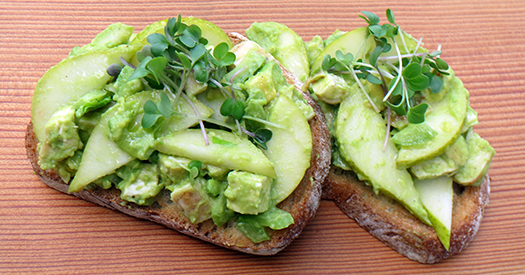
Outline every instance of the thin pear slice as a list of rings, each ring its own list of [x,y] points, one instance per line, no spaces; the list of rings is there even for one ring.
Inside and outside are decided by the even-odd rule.
[[[406,169],[396,167],[395,159],[397,150],[393,142],[389,141],[384,149],[383,148],[386,125],[385,121],[380,114],[365,106],[365,98],[359,91],[355,90],[342,101],[336,118],[334,135],[341,155],[358,175],[360,179],[371,183],[375,192],[381,192],[395,199],[401,203],[411,212],[423,222],[431,224],[424,209],[418,194],[414,187],[411,176]]]
[[[285,199],[294,191],[301,181],[306,171],[310,165],[310,158],[312,147],[312,139],[309,125],[301,110],[296,106],[292,100],[285,96],[279,96],[269,112],[268,120],[273,123],[283,127],[276,127],[271,126],[267,127],[272,131],[272,139],[266,143],[268,149],[263,152],[274,165],[277,176],[275,184],[272,191],[272,198],[278,203]]]
[[[200,161],[203,163],[235,170],[241,170],[274,178],[277,178],[273,165],[263,153],[253,144],[247,139],[241,139],[233,133],[221,130],[209,129],[206,131],[209,142],[208,146],[205,143],[204,137],[200,129],[187,129],[187,130],[176,132],[157,139],[153,147],[160,152],[171,155],[178,156]]]
[[[452,178],[445,176],[440,177],[427,180],[415,180],[414,185],[420,195],[424,208],[427,210],[429,218],[440,240],[446,249],[449,250],[450,243],[453,203],[453,193]]]
[[[319,55],[313,64],[311,68],[311,72],[315,72],[322,64],[323,59],[328,53],[331,57],[335,57],[338,50],[340,50],[344,53],[351,53],[356,60],[363,57],[365,53],[369,52],[375,44],[373,40],[373,36],[367,36],[367,28],[362,27],[346,33],[328,45]]]
[[[401,146],[396,161],[398,166],[403,167],[409,167],[443,154],[448,147],[454,143],[461,133],[462,126],[465,120],[467,112],[469,93],[458,78],[452,75],[453,78],[451,82],[454,88],[447,93],[442,100],[436,103],[429,103],[431,112],[426,113],[425,123],[438,133],[436,136],[422,143],[411,146]],[[418,125],[411,124],[396,134],[402,134],[403,132],[410,131]]]
[[[108,121],[114,114],[117,109],[113,107],[103,114],[99,122],[95,127],[85,147],[81,163],[77,172],[69,187],[68,192],[77,192],[81,190],[90,183],[106,175],[113,173],[117,169],[134,159],[128,153],[121,149],[119,147],[108,135],[109,131]]]
[[[40,79],[35,89],[32,104],[32,121],[35,133],[40,141],[45,138],[44,128],[47,122],[56,111],[65,106],[77,100],[84,95],[94,89],[101,89],[112,78],[107,74],[106,70],[112,63],[121,63],[121,57],[128,61],[135,52],[135,48],[124,45],[107,50],[91,52],[65,59],[47,71],[44,76]]]
[[[227,43],[231,49],[233,46],[231,41],[225,31],[216,25],[206,20],[189,16],[191,17],[183,17],[182,22],[188,26],[193,25],[197,25],[201,29],[202,33],[202,37],[207,38],[209,46],[215,46],[223,42]],[[158,21],[149,25],[137,34],[130,44],[143,46],[148,44],[147,38],[150,34],[157,33],[164,34],[164,28],[167,23],[167,19]]]
[[[291,29],[283,24],[275,22],[254,22],[245,32],[247,37],[258,44],[273,56],[285,67],[289,70],[303,82],[307,79],[310,73],[310,69],[306,47],[301,37]]]

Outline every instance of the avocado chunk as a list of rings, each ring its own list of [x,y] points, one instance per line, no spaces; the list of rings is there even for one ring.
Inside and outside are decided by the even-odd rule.
[[[121,71],[113,85],[115,91],[115,95],[113,96],[113,100],[117,101],[119,98],[123,98],[141,91],[144,89],[144,83],[139,79],[135,79],[131,81],[127,81],[130,76],[134,73],[135,69],[134,69],[126,65]]]
[[[38,163],[42,169],[46,170],[55,167],[58,162],[74,155],[77,150],[82,149],[83,144],[78,133],[77,127],[75,123],[75,109],[70,106],[60,110],[51,117],[45,127],[45,139],[40,143],[39,158]]]
[[[288,27],[280,23],[274,22],[261,22],[263,23],[254,22],[249,28],[245,30],[246,36],[251,40],[256,42],[273,56],[285,67],[298,77],[303,83],[307,79],[310,73],[310,66],[306,47],[301,37]]]
[[[458,78],[452,75],[447,77],[454,77],[454,81],[452,81],[453,88],[446,94],[442,100],[436,103],[429,103],[431,112],[427,112],[425,121],[424,123],[432,129],[438,133],[432,138],[416,144],[401,145],[396,161],[398,167],[409,167],[443,154],[448,147],[453,144],[461,133],[462,126],[466,117],[468,101],[468,92]],[[402,135],[406,132],[411,131],[416,127],[422,127],[417,124],[410,124],[393,136],[395,140],[397,135]]]
[[[159,183],[159,178],[156,164],[144,163],[136,160],[116,170],[116,174],[123,179],[116,185],[117,189],[121,190],[121,197],[123,200],[135,203],[139,205],[149,205],[154,201],[154,197],[164,188],[163,184]]]
[[[455,181],[463,185],[478,185],[486,174],[490,166],[492,160],[495,154],[495,150],[490,145],[487,141],[482,138],[476,133],[472,131],[469,131],[466,138],[469,153],[469,157],[465,165],[461,166],[458,171],[454,176]]]
[[[266,62],[262,67],[257,73],[257,74],[249,78],[242,86],[250,96],[258,93],[262,93],[264,95],[265,103],[269,102],[275,98],[279,89],[286,84],[286,80],[280,68],[277,63],[273,62]]]
[[[161,152],[166,154],[188,158],[194,160],[198,160],[204,163],[226,168],[233,170],[242,170],[274,178],[276,177],[273,165],[263,153],[253,144],[248,140],[237,137],[236,134],[222,130],[208,129],[207,134],[209,145],[205,144],[204,138],[200,129],[188,129],[158,138],[154,144],[153,148]]]
[[[410,167],[410,171],[414,177],[414,178],[422,180],[426,179],[430,179],[438,177],[447,175],[451,175],[456,172],[458,168],[455,162],[451,159],[445,155],[441,155],[434,158],[423,162],[414,166]]]
[[[204,186],[206,181],[202,178],[199,177],[193,180],[189,179],[173,187],[174,188],[171,194],[171,200],[175,202],[179,210],[193,223],[200,223],[211,218],[212,216],[212,210],[213,200],[205,193]]]
[[[311,88],[315,94],[321,100],[330,104],[339,104],[343,98],[349,94],[350,90],[350,86],[346,82],[344,78],[340,76],[327,73],[329,74],[325,74],[316,81],[311,84]]]
[[[228,72],[225,77],[227,80],[231,80],[235,83],[243,83],[250,77],[254,75],[256,71],[263,66],[266,60],[265,56],[252,49],[250,49],[246,55],[240,61],[232,71]]]
[[[144,111],[142,107],[146,101],[159,97],[159,92],[155,93],[151,91],[142,91],[142,92],[129,96],[125,98],[121,98],[115,106],[115,114],[110,118],[108,123],[109,127],[109,135],[118,145],[122,149],[135,158],[142,160],[146,160],[154,151],[152,147],[153,143],[155,140],[155,129],[144,129],[141,124]]]
[[[110,25],[104,30],[98,34],[96,36],[90,43],[85,45],[81,47],[76,47],[71,50],[69,57],[80,55],[90,51],[103,50],[108,49],[124,44],[128,44],[130,38],[133,32],[134,28],[131,26],[120,23],[115,23]]]
[[[269,209],[270,205],[270,193],[273,181],[268,177],[243,171],[233,171],[229,173],[227,178],[228,186],[224,193],[227,199],[227,207],[232,210],[238,213],[256,215]]]
[[[158,155],[158,165],[162,181],[165,182],[166,185],[177,184],[182,181],[189,176],[188,166],[191,160],[186,158],[172,156],[160,153]]]
[[[386,123],[382,116],[364,105],[366,98],[358,91],[354,91],[342,101],[336,118],[334,136],[341,155],[344,159],[362,179],[370,183],[376,193],[382,192],[398,201],[423,222],[430,225],[427,214],[424,209],[419,196],[413,184],[412,178],[407,170],[396,166],[395,159],[398,152],[393,143],[389,141],[383,150],[386,130]]]

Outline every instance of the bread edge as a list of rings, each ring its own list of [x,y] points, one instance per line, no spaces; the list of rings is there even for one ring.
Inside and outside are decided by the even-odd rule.
[[[355,220],[357,224],[379,240],[394,250],[412,260],[426,264],[435,264],[462,251],[471,242],[478,231],[485,208],[489,204],[490,186],[490,179],[488,174],[479,186],[460,187],[463,192],[454,194],[452,225],[450,247],[448,252],[441,243],[436,233],[432,227],[424,224],[399,203],[381,194],[375,194],[372,188],[356,178],[355,174],[351,172],[332,167],[323,185],[323,199],[333,200],[338,207],[349,217]]]

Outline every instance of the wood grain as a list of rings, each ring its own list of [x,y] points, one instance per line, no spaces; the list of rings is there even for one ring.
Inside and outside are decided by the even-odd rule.
[[[525,2],[490,0],[473,1],[459,0],[433,1],[373,1],[352,2],[337,0],[326,2],[307,0],[255,1],[125,1],[53,0],[49,1],[0,1],[0,273],[54,274],[151,273],[273,273],[285,274],[304,273],[402,273],[409,274],[432,273],[523,273],[525,269],[525,157],[525,90]],[[331,201],[323,201],[318,214],[298,240],[278,255],[271,257],[257,257],[226,250],[180,234],[149,222],[139,220],[98,207],[52,190],[39,181],[33,173],[26,158],[23,137],[30,115],[32,93],[38,80],[48,68],[66,57],[71,47],[88,43],[94,35],[111,23],[120,22],[132,25],[138,30],[152,22],[179,14],[206,18],[228,31],[242,31],[255,21],[277,21],[288,25],[308,41],[316,34],[325,38],[336,29],[348,30],[364,25],[358,15],[361,10],[368,10],[383,15],[387,7],[394,9],[397,22],[407,31],[417,37],[423,36],[426,48],[435,49],[441,43],[444,57],[471,92],[471,104],[479,113],[477,132],[494,146],[497,152],[490,171],[492,182],[491,200],[478,234],[469,247],[460,254],[439,264],[430,266],[415,263],[397,254],[372,237],[340,212]]]

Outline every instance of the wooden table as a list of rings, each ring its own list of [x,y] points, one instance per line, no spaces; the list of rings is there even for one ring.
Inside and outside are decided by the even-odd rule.
[[[348,1],[336,0],[329,2],[307,0],[253,1],[122,1],[57,0],[49,1],[2,1],[0,5],[0,273],[62,274],[67,273],[255,273],[439,273],[525,273],[525,117],[525,1],[493,0],[397,1]],[[48,68],[66,57],[72,47],[88,43],[94,35],[111,23],[120,22],[132,25],[138,30],[152,22],[179,14],[200,17],[211,21],[228,31],[243,32],[253,21],[278,21],[286,24],[308,41],[317,34],[325,38],[336,29],[349,30],[365,24],[358,16],[361,10],[373,11],[386,20],[384,13],[387,7],[394,10],[398,24],[416,37],[423,36],[426,48],[434,49],[441,43],[444,57],[469,89],[471,105],[479,112],[480,123],[475,130],[494,146],[497,152],[490,170],[492,181],[491,200],[476,238],[462,253],[436,265],[422,265],[399,255],[372,237],[339,211],[331,201],[323,201],[317,215],[296,241],[276,256],[260,257],[242,254],[214,246],[146,221],[138,220],[51,190],[34,175],[26,157],[23,137],[29,120],[33,90],[38,80]]]

